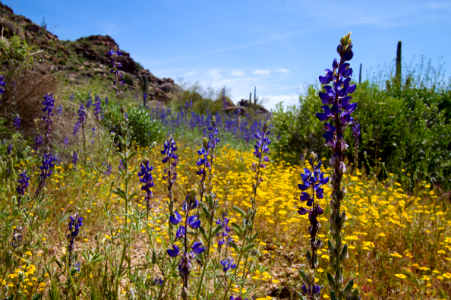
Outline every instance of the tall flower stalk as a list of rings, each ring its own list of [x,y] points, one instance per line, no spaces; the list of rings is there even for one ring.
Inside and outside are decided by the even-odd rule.
[[[356,90],[356,84],[351,84],[352,70],[347,62],[353,58],[353,45],[350,36],[350,32],[341,39],[337,49],[340,59],[334,59],[332,66],[332,70],[328,69],[325,70],[325,76],[320,76],[319,79],[325,92],[320,92],[319,95],[324,105],[322,107],[323,113],[317,113],[317,116],[320,121],[326,121],[324,137],[327,145],[334,153],[329,163],[333,171],[331,178],[331,186],[333,189],[330,202],[331,214],[329,221],[330,225],[329,230],[332,237],[328,242],[329,260],[333,273],[327,273],[330,289],[330,296],[332,300],[353,299],[360,299],[359,292],[357,288],[352,291],[354,283],[352,278],[343,289],[343,262],[348,256],[348,245],[343,245],[342,238],[342,230],[347,219],[345,211],[340,209],[346,194],[346,188],[341,186],[343,175],[346,171],[346,166],[343,160],[344,154],[348,147],[348,145],[343,138],[346,128],[353,123],[353,119],[351,115],[357,107],[357,103],[350,103],[352,97],[348,95],[352,93]]]
[[[182,239],[184,250],[182,255],[178,246],[172,245],[173,249],[168,249],[167,252],[170,257],[174,257],[181,256],[178,267],[180,277],[182,278],[183,284],[181,295],[183,300],[188,299],[189,293],[189,280],[192,267],[192,261],[195,259],[199,261],[198,255],[202,253],[205,249],[202,247],[202,243],[194,241],[191,244],[188,239],[188,232],[189,228],[194,229],[199,229],[201,222],[198,218],[198,215],[189,216],[190,212],[197,208],[200,202],[196,198],[196,191],[192,190],[186,197],[186,201],[182,204],[182,209],[185,214],[185,218],[183,222],[184,225],[179,225],[176,235],[176,239]],[[182,222],[182,217],[176,210],[174,215],[170,217],[171,224],[176,225]]]
[[[173,187],[177,178],[177,172],[175,172],[175,167],[177,166],[178,158],[177,154],[175,153],[177,149],[176,143],[171,135],[168,140],[164,144],[164,149],[160,152],[165,156],[162,161],[163,164],[168,164],[168,168],[165,168],[164,173],[163,180],[167,180],[168,200],[169,213],[169,217],[173,217],[174,215]],[[169,220],[169,230],[170,238],[173,239],[173,225]]]
[[[152,174],[153,168],[150,164],[149,160],[145,159],[141,164],[141,169],[138,173],[139,178],[140,176],[140,181],[143,185],[142,184],[141,190],[145,191],[146,193],[145,199],[146,203],[147,215],[147,219],[149,218],[150,202],[150,200],[153,195],[151,188],[154,186],[154,183]]]
[[[304,207],[299,208],[298,212],[300,215],[304,215],[308,213],[308,217],[310,224],[308,231],[310,235],[310,240],[311,252],[307,249],[306,258],[311,270],[307,274],[300,270],[301,277],[303,278],[304,284],[302,287],[302,293],[309,300],[319,299],[321,287],[315,283],[315,271],[318,266],[318,258],[317,251],[321,249],[322,245],[321,240],[316,238],[318,232],[321,226],[318,220],[318,216],[323,214],[324,212],[318,203],[315,203],[315,197],[321,200],[324,196],[321,186],[329,181],[329,177],[324,177],[324,173],[321,172],[321,161],[318,162],[317,157],[313,152],[309,162],[313,170],[312,172],[308,168],[304,168],[304,172],[301,176],[304,183],[298,185],[302,191],[300,198],[302,202],[306,202],[308,209]],[[302,295],[300,299],[305,299]]]

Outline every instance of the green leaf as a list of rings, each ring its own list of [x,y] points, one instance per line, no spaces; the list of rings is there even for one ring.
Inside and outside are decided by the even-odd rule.
[[[214,236],[222,229],[222,225],[217,225],[214,229],[212,233],[212,236]]]
[[[331,274],[329,273],[327,273],[327,277],[329,282],[329,287],[333,292],[333,290],[337,290],[338,288]],[[331,296],[332,298],[332,294],[331,292]]]
[[[237,245],[233,242],[232,241],[229,245],[237,252],[240,252],[240,250]]]
[[[255,247],[255,244],[251,243],[253,244],[250,244],[245,247],[244,246],[243,252],[246,252],[250,250]]]
[[[252,238],[251,237],[251,241],[253,241],[258,237],[259,233],[260,232],[256,232]]]
[[[300,268],[299,273],[303,280],[304,279],[305,280],[307,276],[307,274],[301,269]]]
[[[330,296],[331,300],[338,300],[338,298],[336,296],[334,291],[332,289],[330,292]]]
[[[241,235],[244,231],[244,229],[239,225],[233,222],[232,225],[234,229],[238,230],[238,231]]]
[[[200,231],[202,235],[205,240],[208,240],[208,237],[205,230],[201,225],[199,228],[199,232]]]
[[[342,293],[343,295],[343,297],[347,298],[351,293],[354,283],[353,279],[351,279],[348,283],[344,289]]]
[[[246,215],[246,213],[241,209],[239,207],[233,206],[233,209],[239,213],[242,217],[245,217]]]

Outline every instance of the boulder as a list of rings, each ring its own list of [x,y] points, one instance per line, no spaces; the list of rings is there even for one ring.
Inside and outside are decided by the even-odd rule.
[[[21,28],[17,26],[12,22],[3,18],[0,18],[0,31],[3,31],[3,35],[9,38],[13,36],[14,34],[19,36],[21,39],[25,39],[24,33],[22,29],[23,28]]]

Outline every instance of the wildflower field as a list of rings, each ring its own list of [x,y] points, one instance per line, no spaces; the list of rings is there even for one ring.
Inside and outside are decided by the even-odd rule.
[[[74,95],[71,87],[63,90],[61,100],[49,93],[42,100],[42,112],[35,116],[39,134],[34,139],[23,135],[20,114],[13,117],[10,138],[2,143],[0,203],[0,299],[266,299],[450,299],[451,289],[451,225],[448,199],[428,182],[418,180],[412,189],[392,173],[382,179],[350,162],[345,154],[349,149],[343,137],[347,127],[351,127],[356,142],[360,137],[360,125],[350,116],[358,107],[350,96],[358,86],[351,82],[352,41],[349,34],[341,39],[337,50],[339,57],[320,79],[324,89],[319,95],[324,105],[316,116],[324,125],[324,142],[333,154],[327,159],[308,152],[296,166],[280,159],[280,149],[271,142],[279,138],[272,133],[271,118],[253,118],[222,113],[197,115],[189,102],[176,114],[167,109],[140,110],[125,107],[119,48],[110,50],[113,81],[119,88],[115,100],[98,96],[92,101],[91,93]],[[2,94],[10,88],[1,75]],[[70,127],[70,138],[64,134],[63,126]],[[401,170],[405,179],[412,176]]]

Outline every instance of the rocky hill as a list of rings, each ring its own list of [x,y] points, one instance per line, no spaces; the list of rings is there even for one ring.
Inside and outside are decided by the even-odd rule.
[[[0,2],[0,29],[3,33],[0,39],[7,43],[9,38],[13,35],[17,35],[29,44],[34,45],[44,51],[38,55],[41,62],[36,64],[35,68],[43,74],[50,73],[76,84],[84,78],[104,79],[110,81],[109,72],[110,68],[108,51],[118,44],[111,36],[94,35],[77,39],[76,41],[67,41],[61,40],[55,35],[48,31],[46,27],[34,23],[29,19],[23,16],[14,14],[13,10]],[[181,93],[182,89],[170,78],[159,78],[153,75],[149,70],[145,69],[131,57],[130,53],[122,49],[123,55],[118,59],[122,64],[121,71],[129,89],[139,89],[139,75],[147,77],[149,85],[149,101],[156,100],[166,102]],[[115,89],[114,85],[109,88]]]
[[[118,44],[111,36],[94,35],[80,38],[75,41],[61,40],[55,35],[48,31],[45,25],[40,26],[24,16],[14,14],[13,10],[0,2],[0,31],[4,33],[0,38],[4,43],[9,43],[8,39],[15,35],[19,36],[23,40],[43,51],[38,54],[40,62],[35,64],[35,69],[43,74],[51,74],[67,82],[81,85],[86,78],[105,81],[105,86],[112,90],[117,88],[111,84],[110,68],[108,52]],[[170,78],[159,78],[153,75],[149,70],[145,69],[131,57],[130,53],[121,48],[123,55],[118,59],[122,64],[121,71],[128,89],[137,97],[142,94],[139,77],[147,77],[149,100],[150,107],[160,102],[166,103],[175,99],[186,101],[192,100],[196,102],[196,96],[191,92],[185,91]],[[227,97],[228,105],[224,108],[222,104],[222,99],[215,99],[226,112],[238,110],[242,115],[252,111],[256,114],[263,115],[270,113],[261,105],[249,105],[241,100],[240,105],[236,105]],[[204,106],[205,102],[198,104]]]

